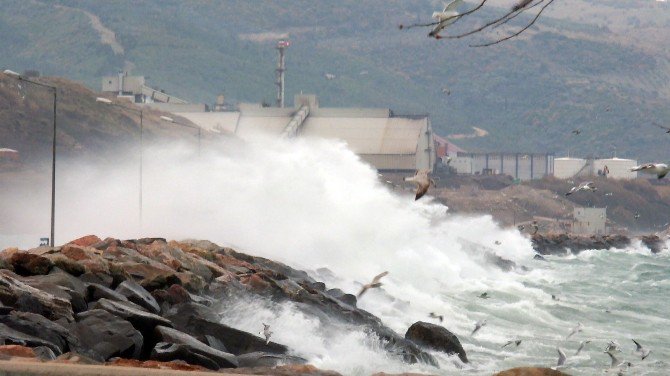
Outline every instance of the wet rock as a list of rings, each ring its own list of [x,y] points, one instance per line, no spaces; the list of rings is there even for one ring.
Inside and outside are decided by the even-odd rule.
[[[161,266],[137,263],[124,263],[120,265],[132,278],[140,280],[139,284],[146,289],[150,291],[167,287],[175,283],[180,284],[181,282],[175,271],[166,266]]]
[[[100,273],[95,273],[87,272],[79,276],[80,281],[87,283],[92,283],[101,285],[110,289],[113,284],[114,278],[108,274]]]
[[[49,347],[43,346],[40,346],[33,348],[33,350],[36,356],[41,360],[48,361],[55,360],[57,356]]]
[[[33,287],[49,293],[62,299],[69,301],[74,312],[80,312],[87,309],[85,297],[86,293],[85,285],[75,277],[55,267],[50,274],[46,275],[33,276],[24,278],[23,282]]]
[[[55,352],[59,352],[58,347],[51,343],[47,341],[42,339],[22,332],[14,329],[4,324],[0,323],[0,343],[12,344],[31,347],[44,346],[48,347]]]
[[[191,322],[195,320],[201,320],[215,322],[220,322],[220,316],[216,311],[209,307],[193,302],[188,302],[186,303],[178,304],[173,306],[165,313],[164,317],[170,320],[177,329],[182,330],[190,325]],[[203,336],[209,333],[202,333]],[[202,334],[196,334],[196,336],[200,336]]]
[[[652,235],[646,235],[640,237],[641,242],[654,254],[660,253],[667,248],[665,243],[665,239],[660,238],[658,235]]]
[[[448,354],[457,354],[462,362],[468,363],[467,356],[458,338],[452,333],[445,328],[441,326],[429,323],[419,321],[410,326],[405,335],[405,338],[412,341],[418,345],[428,347],[435,350],[444,352]]]
[[[240,367],[273,367],[282,364],[303,364],[308,363],[306,359],[294,356],[278,354],[272,354],[260,352],[253,352],[236,356]]]
[[[160,313],[160,307],[154,297],[145,289],[137,283],[131,280],[126,280],[117,286],[116,291],[126,297],[130,301],[143,307],[150,312],[155,313]]]
[[[161,326],[157,326],[155,329],[155,333],[161,342],[165,342],[184,346],[187,349],[197,354],[212,360],[217,364],[219,368],[234,368],[239,366],[236,357],[232,354],[223,352],[210,347],[191,336],[175,329]]]
[[[95,283],[89,283],[87,289],[86,302],[93,302],[103,298],[108,300],[128,302],[128,298],[124,295],[118,292],[99,284]]]
[[[144,311],[138,306],[128,302],[119,302],[103,298],[97,301],[92,307],[94,309],[102,309],[112,314],[122,318],[130,322],[136,329],[145,334],[150,333],[157,325],[167,326],[171,327],[172,323],[168,320],[155,314]]]
[[[49,348],[57,355],[64,353],[80,346],[80,342],[78,338],[70,333],[68,329],[37,314],[26,312],[13,311],[8,315],[0,316],[0,323],[1,323],[15,330],[34,337],[42,339],[50,344]]]
[[[337,289],[330,289],[326,291],[326,294],[336,299],[340,300],[340,301],[353,307],[355,307],[357,303],[357,299],[355,295],[343,292],[342,290],[335,288]]]
[[[535,260],[543,261],[547,261],[546,258],[539,254],[535,254],[533,258]]]
[[[547,368],[531,367],[519,367],[512,369],[508,370],[497,373],[493,376],[569,376],[569,375],[559,371]]]
[[[562,233],[558,234],[536,234],[531,237],[533,247],[538,254],[545,255],[564,255],[568,253],[577,254],[586,250],[607,250],[613,248],[624,248],[630,245],[631,239],[623,235],[590,235],[592,236]]]
[[[77,315],[77,322],[70,325],[71,330],[81,341],[82,347],[87,350],[86,354],[97,360],[106,360],[112,357],[119,356],[123,357],[138,358],[141,353],[143,342],[143,337],[140,332],[135,329],[131,323],[104,310],[95,309]]]
[[[176,360],[183,361],[189,364],[203,367],[212,370],[218,370],[221,368],[216,361],[208,357],[197,352],[189,346],[178,344],[163,342],[158,342],[152,351],[150,357],[153,360],[164,362],[171,362]]]
[[[54,265],[47,257],[26,252],[16,252],[10,257],[9,261],[11,264],[15,273],[22,276],[39,275],[48,274]]]
[[[217,350],[224,352],[229,352],[221,340],[211,335],[204,335],[204,339],[203,342],[207,344],[209,346]]]
[[[36,313],[55,321],[55,320],[64,319],[70,322],[74,320],[72,306],[68,300],[57,297],[51,294],[33,287],[19,280],[19,276],[7,270],[0,270],[0,302],[7,306],[10,306],[20,311]]]

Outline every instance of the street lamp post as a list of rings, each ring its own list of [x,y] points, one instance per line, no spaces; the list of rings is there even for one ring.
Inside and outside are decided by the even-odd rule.
[[[52,90],[53,94],[53,126],[52,149],[52,164],[51,199],[51,213],[50,236],[50,246],[54,247],[55,227],[55,179],[56,157],[56,148],[57,112],[57,87],[34,81],[22,76],[18,73],[10,70],[4,70],[3,73],[15,79]]]
[[[97,97],[96,100],[97,102],[121,108],[139,114],[140,122],[140,149],[139,156],[140,154],[139,173],[139,218],[140,228],[142,228],[143,222],[143,110],[140,110],[123,106],[118,104],[116,104],[109,99],[101,97]]]
[[[194,129],[197,129],[198,133],[198,156],[202,155],[201,154],[201,132],[202,128],[200,127],[196,127],[178,122],[173,119],[173,118],[166,116],[160,116],[161,119],[167,122],[168,122],[181,126]]]

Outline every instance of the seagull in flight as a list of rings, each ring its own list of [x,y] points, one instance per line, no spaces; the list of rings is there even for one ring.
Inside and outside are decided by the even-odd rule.
[[[557,348],[558,355],[557,368],[563,366],[567,358],[567,357],[563,351],[559,348]]]
[[[440,12],[433,12],[432,18],[438,22],[436,26],[431,30],[428,36],[437,39],[443,38],[438,34],[448,26],[454,23],[458,19],[459,13],[455,10],[464,0],[454,0],[445,6],[444,10]]]
[[[262,323],[263,327],[264,327],[263,332],[262,332],[266,340],[266,344],[269,344],[270,338],[273,332],[271,331],[270,330],[270,325],[268,324]]]
[[[670,127],[667,127],[659,124],[655,122],[652,122],[652,124],[662,129],[666,130],[665,134],[666,133],[670,133]]]
[[[568,339],[575,334],[583,331],[583,324],[580,322],[578,322],[578,325],[574,327],[570,333],[566,338],[566,340]]]
[[[500,347],[503,348],[504,348],[512,344],[515,344],[517,348],[522,342],[522,340],[511,340],[502,346]]]
[[[647,358],[650,355],[651,351],[651,350],[646,349],[637,342],[636,340],[632,339],[636,346],[636,353],[637,353],[641,356],[641,360],[643,360]]]
[[[378,288],[382,286],[380,279],[385,276],[390,272],[386,271],[374,277],[371,283],[367,284],[364,285],[361,289],[357,296],[357,298],[359,298],[368,290],[372,288]]]
[[[433,179],[429,178],[428,173],[429,175],[429,170],[424,169],[419,171],[412,177],[405,177],[404,181],[416,183],[417,187],[415,198],[416,201],[426,194],[430,185],[436,186],[436,185]]]
[[[638,171],[649,174],[653,174],[657,175],[658,180],[664,177],[670,172],[670,168],[667,164],[661,163],[648,163],[642,165],[636,166],[630,169],[634,172]]]
[[[438,321],[443,322],[443,318],[444,319],[442,315],[438,315],[433,312],[430,312],[429,315],[430,318],[434,318],[440,320]]]
[[[473,335],[477,332],[483,327],[487,324],[486,319],[476,322],[475,327],[471,334],[472,335]]]
[[[582,132],[580,129],[574,129],[572,132],[573,134],[578,135]]]
[[[595,192],[597,189],[594,183],[592,182],[583,182],[585,183],[581,183],[579,186],[573,187],[571,188],[569,192],[565,193],[566,197],[567,196],[579,191],[586,191]]]
[[[579,355],[579,354],[583,349],[586,345],[587,344],[591,342],[590,340],[586,340],[581,342],[574,356]]]

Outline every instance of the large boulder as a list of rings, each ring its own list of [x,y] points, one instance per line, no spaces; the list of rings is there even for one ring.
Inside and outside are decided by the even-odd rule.
[[[82,282],[73,276],[55,267],[52,272],[47,275],[39,275],[23,278],[22,281],[31,286],[63,299],[69,301],[74,312],[80,312],[87,309],[85,297],[86,293],[86,287]]]
[[[60,351],[57,346],[48,341],[22,332],[14,329],[0,322],[0,343],[12,344],[31,347],[44,346],[49,347],[54,353]]]
[[[135,329],[132,324],[127,321],[104,310],[94,309],[77,315],[77,322],[70,325],[70,329],[81,341],[82,347],[87,350],[86,355],[98,360],[106,360],[113,357],[138,358],[141,354],[143,342],[143,337],[140,332]]]
[[[217,362],[206,355],[202,355],[196,351],[191,346],[165,342],[158,342],[155,346],[151,353],[150,358],[155,361],[168,362],[183,361],[190,365],[198,366],[213,370],[218,370],[221,368]]]
[[[428,347],[435,350],[444,352],[448,354],[457,354],[462,362],[467,363],[468,361],[467,356],[458,338],[452,333],[442,326],[420,321],[413,324],[406,332],[405,338],[421,346]]]
[[[40,255],[26,252],[16,252],[10,257],[9,261],[13,267],[14,273],[24,276],[47,274],[52,269],[53,265],[52,261],[48,258]]]
[[[94,302],[100,299],[106,299],[114,301],[118,301],[129,302],[128,298],[124,295],[100,284],[94,283],[89,283],[87,287],[87,293],[86,298],[87,302]]]
[[[116,291],[117,292],[123,295],[130,301],[144,308],[148,311],[154,313],[160,313],[160,307],[154,297],[144,288],[133,280],[126,280],[117,286]]]
[[[49,293],[33,287],[19,280],[20,277],[8,270],[0,270],[0,301],[3,305],[12,307],[20,311],[36,313],[41,315],[51,320],[56,320],[63,319],[69,322],[74,321],[72,305],[68,300],[57,297]]]
[[[37,314],[26,312],[22,312],[14,311],[7,315],[0,316],[0,323],[25,334],[42,339],[53,346],[47,346],[53,350],[56,355],[58,355],[80,347],[80,342],[78,338],[72,334],[68,329]]]
[[[167,326],[171,327],[172,323],[168,320],[155,314],[147,312],[135,304],[128,302],[122,302],[114,301],[103,298],[97,301],[92,307],[94,309],[101,309],[107,311],[112,314],[122,318],[130,322],[136,329],[145,334],[150,333],[157,325]]]
[[[215,349],[199,341],[195,338],[185,333],[179,331],[175,329],[161,326],[157,326],[155,329],[155,333],[160,342],[181,345],[192,352],[200,355],[212,360],[217,364],[219,368],[234,368],[238,367],[238,362],[236,358],[233,354],[223,352]],[[160,361],[164,359],[156,359]]]

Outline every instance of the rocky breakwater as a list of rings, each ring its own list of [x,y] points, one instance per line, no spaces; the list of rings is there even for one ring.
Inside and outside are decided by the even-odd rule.
[[[638,240],[653,253],[659,253],[666,249],[666,238],[662,238],[657,235],[648,235],[636,237],[630,237],[623,235],[581,235],[562,233],[553,234],[536,234],[531,237],[532,243],[535,251],[541,255],[564,255],[569,253],[576,254],[586,250],[606,250],[616,248],[621,249],[629,246]]]
[[[420,346],[456,354],[468,361],[455,335],[438,343],[429,333],[420,333],[424,341],[401,336],[384,325],[378,317],[356,307],[356,297],[336,289],[330,289],[304,272],[274,261],[249,255],[205,241],[178,242],[155,238],[133,240],[101,239],[88,235],[59,247],[40,247],[28,250],[6,249],[0,253],[0,339],[6,346],[0,346],[0,358],[19,353],[46,361],[98,363],[112,365],[158,368],[213,370],[236,368],[235,373],[282,368],[286,374],[335,374],[309,366],[287,346],[227,325],[219,313],[226,304],[242,297],[260,297],[275,302],[292,302],[307,314],[357,327],[371,334],[390,355],[409,363],[421,362],[437,366],[435,359]],[[446,341],[455,341],[457,347],[445,346]]]

